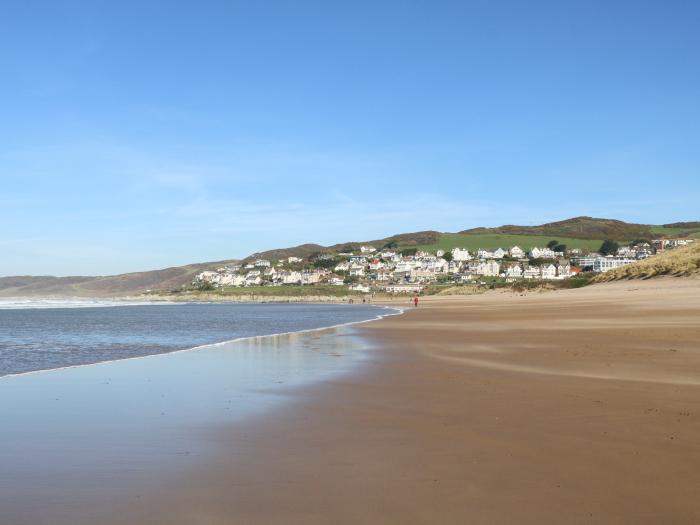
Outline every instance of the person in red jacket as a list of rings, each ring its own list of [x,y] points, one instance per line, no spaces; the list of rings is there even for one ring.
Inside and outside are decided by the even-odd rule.
[[[417,308],[418,306],[419,299],[418,295],[416,295],[413,300],[414,306],[415,307]]]

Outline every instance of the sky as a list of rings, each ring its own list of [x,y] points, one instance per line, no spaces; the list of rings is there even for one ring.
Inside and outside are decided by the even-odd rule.
[[[700,219],[700,3],[695,1],[596,0],[578,1],[267,1],[25,1],[4,4],[0,29],[0,275],[102,275],[242,257],[256,251],[311,242],[323,244],[376,239],[398,233],[431,229],[446,231],[504,224],[536,224],[585,214],[651,224]]]

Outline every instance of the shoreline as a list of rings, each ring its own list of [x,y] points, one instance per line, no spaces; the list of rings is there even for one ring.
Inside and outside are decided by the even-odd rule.
[[[356,328],[375,343],[370,365],[358,373],[286,392],[295,401],[286,408],[248,422],[209,429],[220,451],[215,461],[201,465],[129,503],[129,512],[108,525],[142,523],[177,525],[193,523],[305,524],[408,523],[695,523],[700,519],[700,505],[695,496],[700,489],[700,445],[697,441],[700,419],[693,409],[700,400],[700,387],[673,383],[672,378],[687,374],[700,376],[699,282],[620,282],[616,284],[544,295],[426,298],[416,312]],[[576,376],[577,372],[604,370],[610,378]]]
[[[267,334],[239,337],[233,339],[199,345],[189,348],[179,349],[166,352],[130,357],[66,366],[0,375],[0,381],[27,376],[46,373],[58,372],[95,366],[108,365],[115,363],[160,357],[187,352],[205,351],[209,349],[251,340],[258,340],[296,334],[303,334],[328,331],[333,329],[362,324],[381,320],[386,317],[404,314],[404,310],[396,306],[374,304],[365,306],[373,306],[380,309],[395,310],[395,313],[389,313],[369,319],[336,324],[322,327]],[[131,306],[136,304],[130,303],[125,305],[93,306],[99,309],[115,306]],[[152,304],[141,303],[136,305],[140,306]],[[88,309],[92,306],[83,307]]]

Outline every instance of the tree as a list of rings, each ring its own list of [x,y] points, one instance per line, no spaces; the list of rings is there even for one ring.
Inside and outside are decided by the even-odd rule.
[[[417,248],[405,248],[400,252],[402,256],[412,256],[416,254],[417,252]]]
[[[565,253],[567,250],[567,245],[565,244],[558,244],[553,247],[553,251],[558,252]]]
[[[453,256],[451,252],[445,252],[442,257],[447,261],[450,262],[453,260]]]
[[[554,249],[559,243],[559,241],[557,240],[552,240],[548,242],[547,247],[551,249]]]
[[[355,246],[351,244],[346,244],[341,248],[341,252],[346,253],[350,253],[354,251],[355,250]]]
[[[336,263],[335,259],[331,258],[316,258],[313,263],[314,267],[319,268],[333,268],[336,264]]]
[[[604,241],[599,249],[599,253],[603,255],[615,255],[620,245],[615,241],[608,239]]]
[[[347,275],[344,279],[344,283],[347,284],[356,284],[359,280],[360,279],[356,276],[352,275]]]
[[[383,248],[386,249],[395,249],[399,246],[398,245],[397,241],[393,240],[390,240],[384,244]]]

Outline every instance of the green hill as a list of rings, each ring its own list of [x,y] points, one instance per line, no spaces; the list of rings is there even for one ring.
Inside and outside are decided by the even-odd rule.
[[[458,247],[474,251],[480,248],[493,249],[500,247],[505,249],[515,245],[527,250],[535,246],[545,246],[550,240],[556,240],[570,248],[580,248],[586,251],[596,251],[605,239],[627,242],[638,239],[650,239],[654,237],[670,237],[693,236],[700,239],[700,222],[680,222],[661,225],[647,225],[626,223],[622,221],[587,217],[575,218],[534,226],[507,225],[493,228],[475,228],[456,233],[442,233],[431,230],[400,234],[372,241],[348,242],[325,246],[317,244],[305,244],[294,247],[269,250],[250,255],[244,261],[260,258],[276,260],[292,256],[308,259],[316,253],[336,254],[348,250],[357,251],[361,245],[371,245],[379,249],[390,243],[402,248],[411,247],[433,252],[439,249],[448,250]],[[190,283],[198,272],[236,262],[232,260],[226,260],[111,276],[88,276],[66,277],[38,276],[0,277],[0,296],[86,296],[97,297],[139,294],[147,290],[170,291]]]
[[[458,232],[462,234],[497,234],[520,235],[530,235],[550,237],[554,238],[559,237],[594,240],[605,239],[620,241],[628,241],[636,239],[650,239],[654,236],[650,225],[637,224],[616,220],[582,216],[555,222],[532,226],[507,225],[491,228],[475,228]]]

